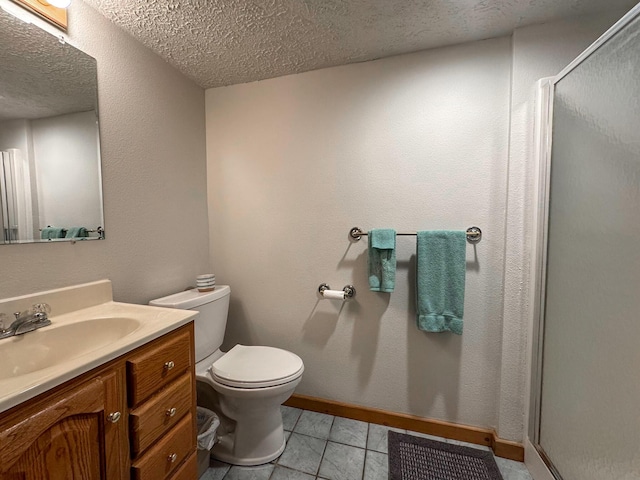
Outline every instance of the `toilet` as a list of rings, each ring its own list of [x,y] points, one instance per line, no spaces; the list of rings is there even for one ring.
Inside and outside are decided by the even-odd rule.
[[[302,359],[292,352],[273,347],[236,345],[225,353],[220,350],[225,332],[231,291],[229,286],[219,284],[212,292],[199,292],[196,288],[151,301],[150,305],[162,307],[196,310],[200,313],[194,320],[195,328],[196,381],[198,404],[215,412],[221,420],[216,443],[211,452],[213,457],[224,462],[237,465],[257,465],[270,462],[281,454],[286,447],[280,406],[290,397],[301,380],[304,369]]]

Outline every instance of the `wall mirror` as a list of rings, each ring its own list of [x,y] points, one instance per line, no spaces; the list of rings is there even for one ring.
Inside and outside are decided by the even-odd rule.
[[[88,240],[103,238],[103,211],[99,132],[97,102],[97,68],[95,59],[34,25],[25,23],[0,9],[0,225],[0,244]]]

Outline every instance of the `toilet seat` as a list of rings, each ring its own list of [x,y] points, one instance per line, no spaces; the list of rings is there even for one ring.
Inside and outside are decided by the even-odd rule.
[[[252,389],[281,385],[293,381],[302,375],[304,368],[302,360],[294,353],[278,348],[263,346],[251,346],[237,345],[228,352],[212,363],[208,370],[213,380],[223,385],[239,388]]]

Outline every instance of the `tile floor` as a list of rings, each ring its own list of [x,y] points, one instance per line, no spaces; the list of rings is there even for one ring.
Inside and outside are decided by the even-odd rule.
[[[211,466],[200,480],[312,480],[316,479],[337,480],[388,480],[387,433],[390,430],[431,438],[442,441],[489,450],[485,447],[461,442],[344,418],[283,406],[282,413],[287,445],[282,455],[271,463],[254,467],[239,467],[212,460]],[[530,475],[523,463],[517,462],[496,457],[496,461],[501,471],[504,480],[532,480]]]

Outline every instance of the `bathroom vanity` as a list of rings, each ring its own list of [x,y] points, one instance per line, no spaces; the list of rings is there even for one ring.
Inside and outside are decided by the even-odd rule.
[[[53,325],[16,337],[0,340],[0,355],[3,364],[0,374],[0,478],[103,479],[161,479],[182,480],[197,478],[193,317],[197,313],[117,303],[110,300],[102,302],[111,291],[109,281],[80,286],[79,295],[64,289],[33,295],[39,302],[45,296],[55,315],[56,308],[73,310],[51,318]],[[3,313],[11,302],[30,302],[32,297],[0,301]],[[56,328],[65,334],[56,336]],[[68,307],[69,300],[77,304]],[[19,356],[26,350],[29,355]]]

